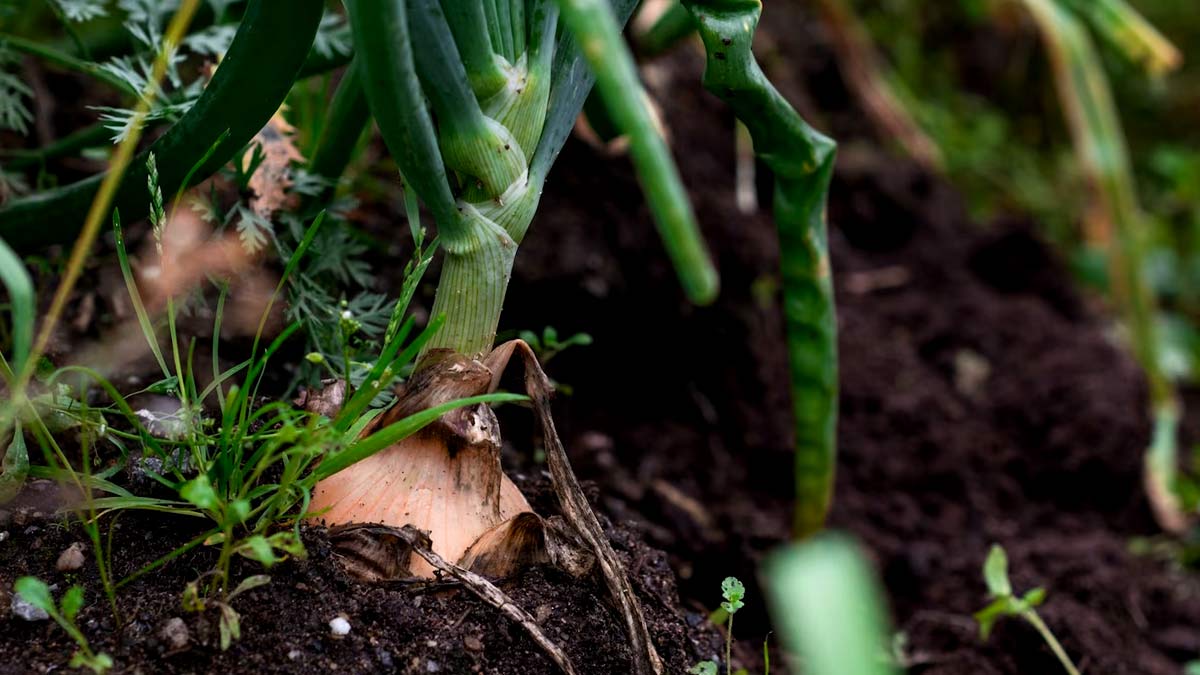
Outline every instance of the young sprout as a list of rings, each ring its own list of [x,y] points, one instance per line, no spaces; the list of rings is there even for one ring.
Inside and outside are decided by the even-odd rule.
[[[981,639],[987,640],[997,620],[1005,616],[1021,618],[1031,625],[1043,638],[1069,675],[1080,675],[1078,671],[1059,642],[1034,609],[1045,601],[1046,593],[1042,587],[1033,588],[1020,597],[1014,595],[1007,571],[1008,565],[1005,549],[994,543],[983,566],[983,574],[992,602],[973,616],[979,624]]]
[[[726,652],[725,657],[727,673],[732,673],[731,652],[731,647],[733,640],[733,626],[734,616],[744,605],[745,587],[736,577],[728,577],[720,584],[724,600],[721,604],[721,608],[727,613],[728,617],[726,625],[727,632],[726,639]]]
[[[733,639],[733,615],[744,606],[745,588],[742,582],[733,576],[724,579],[721,585],[722,595],[725,600],[719,604],[725,616],[726,630],[726,638],[725,661],[727,674],[732,673],[731,650]],[[696,663],[688,672],[694,675],[716,675],[719,671],[718,665],[710,660]]]
[[[34,577],[25,576],[18,579],[13,587],[22,600],[42,611],[62,627],[80,647],[71,659],[68,665],[73,668],[89,668],[95,673],[101,674],[113,667],[113,660],[109,655],[92,651],[86,638],[79,629],[75,620],[79,612],[84,607],[84,592],[81,586],[73,586],[65,592],[57,605],[54,601],[50,589],[45,582]]]

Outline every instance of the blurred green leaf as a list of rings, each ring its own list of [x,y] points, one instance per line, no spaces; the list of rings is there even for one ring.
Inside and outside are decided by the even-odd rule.
[[[1011,596],[1012,592],[1011,584],[1008,575],[1008,564],[1005,550],[997,544],[993,544],[986,559],[983,569],[983,573],[990,595],[994,597]]]
[[[14,590],[28,603],[48,613],[57,613],[48,585],[38,578],[27,576],[18,579],[14,585]]]
[[[843,535],[827,533],[816,536],[806,543],[791,545],[771,555],[765,564],[767,594],[773,617],[785,645],[803,659],[806,675],[893,675],[896,671],[887,658],[887,621],[881,593],[873,574],[857,545]]]

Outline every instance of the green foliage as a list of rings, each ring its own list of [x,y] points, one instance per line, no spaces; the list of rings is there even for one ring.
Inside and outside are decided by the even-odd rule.
[[[721,584],[721,590],[724,601],[720,603],[720,610],[713,612],[710,620],[725,623],[726,631],[726,647],[725,651],[726,673],[732,673],[731,651],[733,640],[733,624],[734,614],[744,606],[745,588],[741,581],[734,577],[726,577]],[[688,672],[703,675],[716,675],[719,671],[718,664],[710,660],[700,662],[692,666]],[[767,650],[764,644],[764,655]]]
[[[543,366],[553,358],[567,349],[576,346],[590,346],[594,340],[591,335],[581,332],[560,340],[557,330],[551,326],[546,326],[540,335],[532,331],[527,330],[518,332],[518,337],[529,345],[538,356],[540,362]]]
[[[1001,546],[993,544],[983,566],[983,576],[992,602],[973,616],[979,624],[981,638],[986,641],[990,635],[996,621],[1003,617],[1016,617],[1024,620],[1037,630],[1068,673],[1072,675],[1080,674],[1057,639],[1034,610],[1045,601],[1046,593],[1042,588],[1033,588],[1020,597],[1014,595],[1008,575],[1007,555]]]
[[[14,590],[25,601],[48,614],[57,624],[65,630],[80,648],[71,658],[69,666],[73,668],[90,668],[94,673],[101,674],[113,667],[113,661],[109,655],[92,651],[86,638],[77,626],[76,619],[85,602],[83,587],[73,586],[65,592],[57,605],[46,583],[34,577],[26,576],[15,580]]]
[[[1013,595],[1007,571],[1007,559],[1004,549],[997,545],[993,545],[983,566],[983,574],[992,603],[974,615],[979,624],[981,637],[987,640],[997,619],[1006,616],[1020,616],[1045,602],[1045,590],[1041,588],[1034,588],[1019,598]]]
[[[727,577],[722,581],[721,588],[724,600],[721,604],[722,609],[724,609],[730,617],[744,606],[745,587],[736,577]]]

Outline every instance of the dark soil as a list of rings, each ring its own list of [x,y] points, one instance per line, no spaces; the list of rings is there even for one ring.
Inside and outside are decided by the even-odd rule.
[[[1034,631],[1021,623],[1003,623],[986,645],[970,615],[987,603],[980,568],[992,542],[1006,546],[1016,588],[1046,587],[1049,597],[1041,613],[1085,673],[1175,673],[1200,653],[1200,585],[1195,577],[1128,551],[1131,538],[1157,532],[1141,489],[1141,454],[1149,439],[1144,383],[1134,363],[1112,338],[1113,327],[1094,299],[1080,296],[1057,256],[1040,241],[1033,225],[1014,218],[975,224],[946,182],[874,149],[862,118],[844,103],[817,34],[762,45],[763,62],[804,64],[804,73],[776,67],[771,76],[795,101],[816,90],[829,127],[843,130],[843,148],[829,211],[838,300],[842,380],[839,470],[831,526],[856,534],[869,549],[884,582],[912,672],[947,674],[1058,672],[1060,667]],[[566,151],[546,200],[547,211],[520,257],[506,324],[533,329],[540,317],[553,317],[560,332],[587,330],[596,344],[553,363],[551,373],[577,388],[561,405],[577,469],[598,481],[610,512],[644,520],[652,543],[670,551],[684,597],[711,604],[725,574],[753,580],[755,561],[787,535],[790,458],[789,403],[772,226],[764,215],[746,216],[732,209],[732,122],[718,104],[688,87],[700,77],[696,59],[676,57],[663,68],[660,96],[703,227],[722,272],[722,295],[716,306],[697,310],[683,303],[627,168],[600,173],[601,158],[577,144]],[[752,601],[738,623],[750,659],[768,627],[761,604]],[[778,25],[810,26],[783,3],[770,5]]]
[[[181,609],[181,589],[214,565],[214,551],[197,549],[118,592],[118,604],[125,623],[116,631],[90,553],[80,572],[57,572],[55,564],[61,552],[82,536],[55,520],[27,519],[36,510],[37,495],[55,490],[43,481],[4,512],[7,540],[0,544],[0,598],[5,610],[0,626],[0,673],[48,672],[60,668],[77,646],[51,621],[27,622],[8,613],[12,580],[33,574],[54,585],[56,597],[76,582],[85,586],[90,602],[78,619],[93,648],[109,653],[118,665],[117,672],[209,673],[293,673],[354,672],[550,674],[560,672],[523,631],[492,607],[454,584],[362,584],[349,579],[332,556],[324,528],[305,530],[306,559],[287,561],[271,571],[271,583],[238,596],[233,603],[240,615],[242,638],[227,652],[219,651],[218,609],[192,614]],[[630,656],[622,620],[609,606],[602,586],[580,582],[551,567],[538,566],[499,585],[535,617],[550,638],[562,645],[581,673],[618,673],[627,670]],[[681,672],[701,657],[719,650],[719,636],[698,614],[680,612],[673,575],[663,553],[646,547],[634,529],[622,526],[608,531],[641,597],[659,652],[672,672]],[[118,578],[131,574],[200,533],[191,520],[125,516],[115,527],[113,569]],[[522,485],[540,513],[554,513],[553,495],[544,481],[525,479]],[[186,644],[172,645],[168,625],[174,618],[183,621]],[[352,630],[345,637],[332,636],[329,621],[339,616],[348,620]],[[235,563],[235,579],[262,572],[256,562]]]
[[[846,93],[822,37],[791,3],[774,3],[759,54],[786,95],[844,141],[829,212],[838,297],[842,378],[839,471],[831,524],[860,538],[884,582],[909,670],[929,674],[1054,673],[1060,669],[1035,632],[1020,623],[1004,621],[984,644],[970,615],[987,603],[979,568],[992,541],[1006,546],[1016,589],[1047,588],[1042,615],[1084,672],[1167,674],[1200,655],[1200,582],[1160,561],[1130,554],[1129,541],[1156,531],[1141,491],[1141,453],[1148,440],[1144,383],[1094,299],[1080,296],[1055,255],[1020,218],[974,224],[947,183],[880,151]],[[790,399],[778,291],[778,256],[767,194],[758,214],[741,214],[733,206],[733,125],[727,111],[697,88],[701,58],[686,50],[652,66],[651,80],[669,122],[681,167],[722,275],[722,296],[712,308],[693,308],[683,301],[626,159],[609,157],[577,141],[568,144],[548,184],[541,213],[520,253],[502,328],[590,332],[596,342],[556,356],[547,371],[573,391],[556,402],[558,424],[579,475],[589,481],[652,619],[654,636],[673,674],[719,650],[719,638],[703,621],[725,576],[738,575],[751,589],[738,623],[739,659],[753,670],[769,626],[755,565],[788,534],[791,460]],[[89,560],[79,578],[90,590],[81,623],[88,636],[130,672],[472,672],[532,674],[555,671],[523,632],[462,590],[363,585],[349,581],[332,561],[321,530],[306,533],[310,557],[278,566],[271,584],[238,598],[244,637],[226,654],[216,648],[215,612],[184,614],[178,602],[183,585],[213,565],[211,553],[199,549],[122,591],[118,601],[131,622],[115,635]],[[600,587],[539,567],[504,586],[589,673],[627,673],[626,638]],[[0,523],[0,590],[27,572],[58,583],[59,592],[76,580],[53,570],[58,553],[81,535],[54,522]],[[3,613],[0,619],[0,672],[39,672],[63,666],[74,647],[50,622],[27,623]],[[126,574],[188,539],[188,523],[125,516],[114,545],[117,571]],[[554,507],[536,496],[540,470],[530,450],[534,435],[526,412],[503,410],[508,466],[526,474],[540,512]],[[183,618],[190,636],[187,648],[170,652],[159,632],[172,617]],[[352,623],[349,637],[332,639],[327,622],[341,613]]]

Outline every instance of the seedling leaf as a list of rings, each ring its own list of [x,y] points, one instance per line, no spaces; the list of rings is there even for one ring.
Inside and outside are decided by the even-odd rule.
[[[1041,605],[1044,601],[1046,596],[1046,592],[1044,588],[1038,587],[1027,592],[1021,599],[1021,603],[1027,608],[1033,608]]]
[[[1007,571],[1008,564],[1005,550],[997,544],[993,544],[983,568],[983,574],[991,597],[1012,596],[1012,590]]]
[[[697,663],[688,670],[689,675],[718,675],[718,665],[714,662],[710,660]]]
[[[208,510],[215,510],[219,503],[218,497],[207,475],[202,474],[187,482],[180,488],[179,493],[182,498],[201,509]]]
[[[1001,617],[1010,615],[1014,613],[1014,605],[1012,597],[1005,596],[996,599],[983,609],[973,615],[979,625],[981,639],[985,641],[989,639],[992,630],[996,621]]]
[[[245,540],[239,547],[238,553],[246,557],[257,561],[266,567],[270,567],[281,560],[274,553],[270,544],[265,537],[258,535],[254,535]]]
[[[233,608],[226,604],[222,603],[220,607],[221,616],[219,622],[220,645],[221,651],[227,651],[233,640],[240,640],[240,616]]]
[[[736,577],[728,577],[721,583],[722,594],[726,601],[721,603],[721,607],[730,615],[735,613],[744,606],[745,587]]]
[[[67,590],[61,600],[61,605],[62,613],[68,621],[73,622],[76,617],[83,606],[85,601],[83,587],[76,585]]]
[[[271,582],[271,578],[267,575],[253,575],[242,580],[234,590],[230,593],[229,598],[231,599],[242,593],[265,585]]]
[[[56,609],[49,588],[46,583],[39,579],[26,576],[15,581],[14,588],[21,598],[32,605],[48,613],[55,613]]]
[[[88,668],[97,673],[103,673],[112,668],[114,663],[111,657],[105,653],[101,653],[89,656],[86,652],[80,651],[75,653],[69,663],[69,666],[73,668]]]

